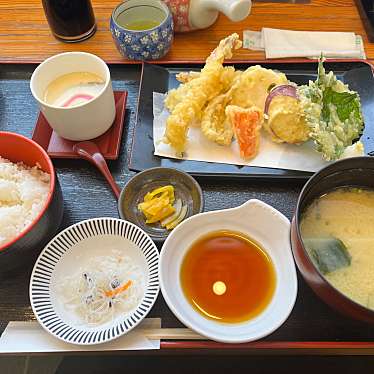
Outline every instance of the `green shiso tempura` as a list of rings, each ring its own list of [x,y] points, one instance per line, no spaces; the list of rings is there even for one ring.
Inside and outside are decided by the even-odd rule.
[[[316,145],[316,150],[321,153],[327,161],[339,159],[343,154],[346,148],[359,138],[363,131],[364,125],[360,100],[358,93],[349,89],[347,85],[343,84],[331,71],[327,74],[323,65],[323,59],[321,56],[318,66],[318,76],[315,82],[309,80],[309,85],[298,86],[298,96],[304,110],[306,121],[311,130],[310,137]]]

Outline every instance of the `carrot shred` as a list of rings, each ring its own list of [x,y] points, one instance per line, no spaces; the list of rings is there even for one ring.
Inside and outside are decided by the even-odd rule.
[[[105,291],[105,295],[108,297],[112,297],[117,295],[125,291],[131,286],[132,282],[130,279],[129,281],[121,286],[109,291]]]

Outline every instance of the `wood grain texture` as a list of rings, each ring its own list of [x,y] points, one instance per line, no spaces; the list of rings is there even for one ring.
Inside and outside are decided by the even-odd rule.
[[[259,30],[263,27],[283,28],[298,30],[337,31],[352,31],[363,36],[368,59],[374,59],[374,44],[369,43],[364,27],[354,0],[312,0],[310,4],[254,3],[249,17],[244,21],[237,23],[232,23],[224,16],[220,16],[217,22],[210,28],[189,33],[177,34],[172,49],[163,60],[184,61],[205,59],[207,55],[214,47],[220,39],[233,32],[237,32],[242,36],[242,31],[247,29]],[[112,11],[119,2],[118,0],[92,0],[98,27],[96,34],[89,40],[75,44],[68,44],[58,41],[52,36],[45,18],[40,0],[0,0],[0,63],[15,62],[38,63],[52,55],[66,51],[84,51],[94,53],[110,63],[131,63],[119,54],[112,40],[109,28],[109,18]],[[233,56],[235,60],[256,59],[263,60],[265,57],[263,52],[242,49]]]
[[[291,315],[281,327],[262,341],[267,342],[304,342],[308,341],[365,342],[373,343],[374,327],[340,316],[318,299],[300,276],[297,301]],[[54,161],[64,198],[64,219],[61,229],[85,219],[103,216],[118,217],[117,205],[108,186],[98,171],[85,160],[61,160]],[[200,179],[200,183],[202,187],[205,201],[205,211],[229,208],[237,206],[252,198],[257,198],[273,206],[291,219],[294,211],[298,195],[303,185],[289,182],[275,181],[269,182],[229,180],[213,181]],[[0,75],[0,130],[11,131],[30,137],[37,117],[37,105],[33,99],[29,87],[29,80],[35,65],[9,65],[1,66]],[[128,90],[128,98],[124,130],[119,160],[109,162],[109,167],[115,179],[120,186],[124,185],[134,173],[129,171],[128,162],[134,129],[141,67],[137,66],[110,66],[114,89]],[[28,266],[0,280],[0,336],[9,321],[14,320],[26,321],[35,319],[30,306],[28,294],[29,278],[35,259],[30,258]],[[170,328],[183,327],[167,306],[161,294],[148,316],[162,318],[162,327]],[[353,347],[351,343],[348,349],[337,352],[330,350],[330,354],[352,354]],[[163,346],[174,352],[178,346],[173,343],[168,343]],[[358,345],[364,351],[373,352],[372,345]],[[268,352],[279,353],[278,348],[272,343]],[[186,348],[197,349],[192,343],[186,343]],[[306,351],[293,349],[293,354],[304,353]],[[223,348],[219,345],[213,345],[214,349]],[[247,347],[241,352],[247,352],[251,349]]]

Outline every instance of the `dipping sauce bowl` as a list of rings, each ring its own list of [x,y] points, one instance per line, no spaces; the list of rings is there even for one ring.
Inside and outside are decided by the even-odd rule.
[[[195,215],[185,220],[172,231],[167,238],[161,250],[160,261],[160,285],[163,296],[170,309],[181,322],[199,334],[216,341],[228,343],[243,343],[259,339],[273,332],[287,319],[293,308],[297,293],[297,276],[289,241],[290,225],[288,219],[275,209],[259,200],[252,199],[240,206],[235,208],[207,212]],[[193,307],[183,291],[181,279],[181,270],[184,259],[192,244],[201,237],[219,231],[236,232],[246,236],[261,246],[270,258],[274,267],[276,276],[276,285],[272,298],[263,311],[253,318],[236,323],[225,323],[218,320],[206,318]],[[213,268],[221,275],[231,267],[219,262],[219,267]]]
[[[172,14],[166,4],[159,0],[128,0],[118,5],[113,11],[110,22],[110,28],[113,39],[119,52],[128,59],[135,60],[152,60],[159,59],[168,53],[172,44],[174,30]],[[141,29],[143,25],[147,29]]]

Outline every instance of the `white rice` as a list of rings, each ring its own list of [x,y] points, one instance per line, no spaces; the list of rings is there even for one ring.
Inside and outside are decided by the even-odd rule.
[[[0,246],[15,238],[31,224],[42,210],[46,203],[50,187],[50,175],[44,172],[36,166],[30,168],[22,163],[16,164],[0,156]]]

